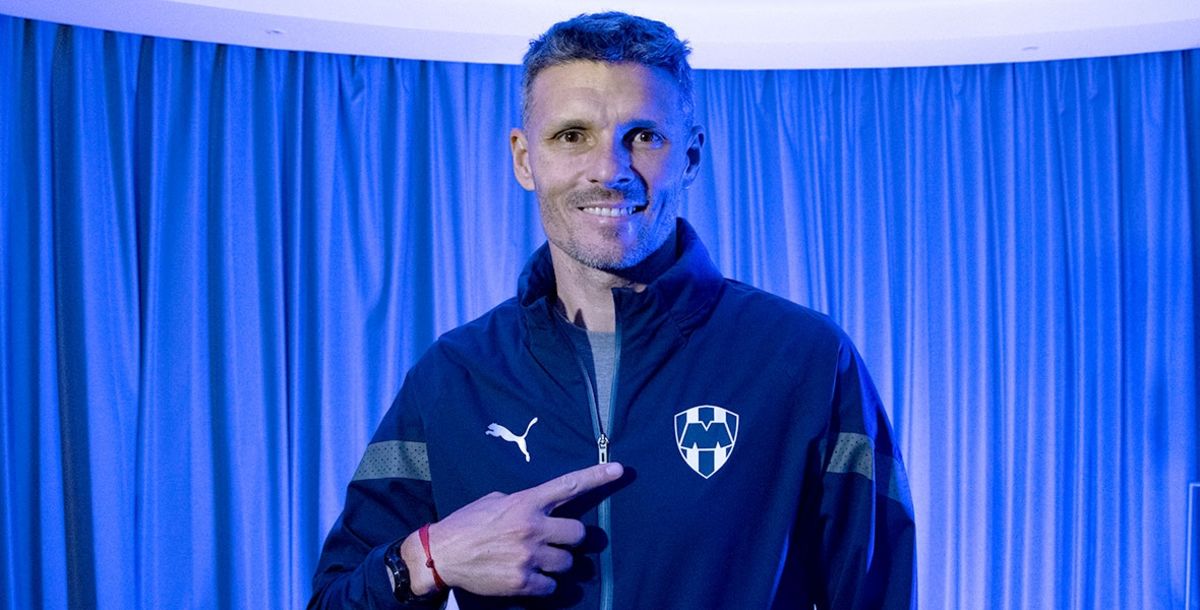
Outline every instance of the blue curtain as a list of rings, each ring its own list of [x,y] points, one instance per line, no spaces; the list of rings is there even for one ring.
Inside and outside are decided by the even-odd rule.
[[[524,258],[542,239],[535,202],[511,178],[506,137],[518,120],[518,68],[270,51],[142,37],[0,17],[0,597],[6,607],[297,607],[305,601],[319,548],[366,442],[410,364],[435,337],[511,295]],[[832,314],[860,346],[890,410],[908,465],[917,516],[921,601],[924,608],[1178,608],[1184,601],[1188,481],[1200,480],[1197,313],[1200,261],[1200,50],[1114,58],[1003,65],[882,70],[699,72],[697,116],[709,127],[709,156],[684,208],[726,274]]]

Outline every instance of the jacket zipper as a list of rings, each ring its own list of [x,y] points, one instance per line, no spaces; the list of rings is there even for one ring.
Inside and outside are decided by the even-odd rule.
[[[617,394],[621,347],[620,323],[618,319],[615,329],[613,369],[609,399],[608,422],[602,422],[595,388],[592,382],[592,375],[582,357],[574,350],[577,362],[587,385],[590,410],[594,433],[597,439],[598,464],[608,463],[611,440],[606,431],[611,431],[615,408],[615,399]],[[611,610],[613,601],[613,587],[612,576],[613,572],[611,518],[610,500],[607,496],[597,505],[598,525],[608,538],[608,542],[600,553],[600,567],[598,571],[601,592],[600,603],[600,610]]]
[[[613,603],[614,571],[613,571],[611,514],[610,497],[605,495],[598,508],[599,525],[608,536],[608,542],[601,551],[601,574],[600,578],[601,592],[600,610],[611,610]],[[614,357],[609,399],[608,420],[605,428],[611,433],[617,394],[620,365],[621,345],[620,318],[615,320],[614,333]],[[600,448],[600,463],[607,463],[609,439],[602,430],[597,442]]]

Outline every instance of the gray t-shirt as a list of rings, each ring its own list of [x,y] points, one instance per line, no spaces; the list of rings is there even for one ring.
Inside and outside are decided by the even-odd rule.
[[[611,394],[616,356],[616,334],[612,332],[600,332],[588,330],[587,337],[592,355],[593,375],[596,391],[596,396],[600,419],[606,430],[611,419]]]
[[[602,429],[607,433],[611,416],[611,394],[617,353],[615,332],[600,332],[583,329],[560,315],[557,320],[565,329],[580,357],[587,366],[595,398]]]

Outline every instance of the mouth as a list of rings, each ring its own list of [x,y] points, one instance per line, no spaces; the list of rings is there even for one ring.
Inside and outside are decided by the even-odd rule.
[[[626,217],[636,213],[642,212],[646,209],[647,205],[633,205],[631,206],[609,207],[593,206],[581,207],[579,211],[592,215],[601,217],[612,218]]]

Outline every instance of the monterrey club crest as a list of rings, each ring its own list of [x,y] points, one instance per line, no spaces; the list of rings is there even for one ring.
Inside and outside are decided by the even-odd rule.
[[[733,451],[737,436],[739,416],[735,413],[719,406],[709,405],[702,405],[690,408],[675,415],[675,435],[678,448],[683,459],[691,469],[706,479],[720,469],[728,460]]]

